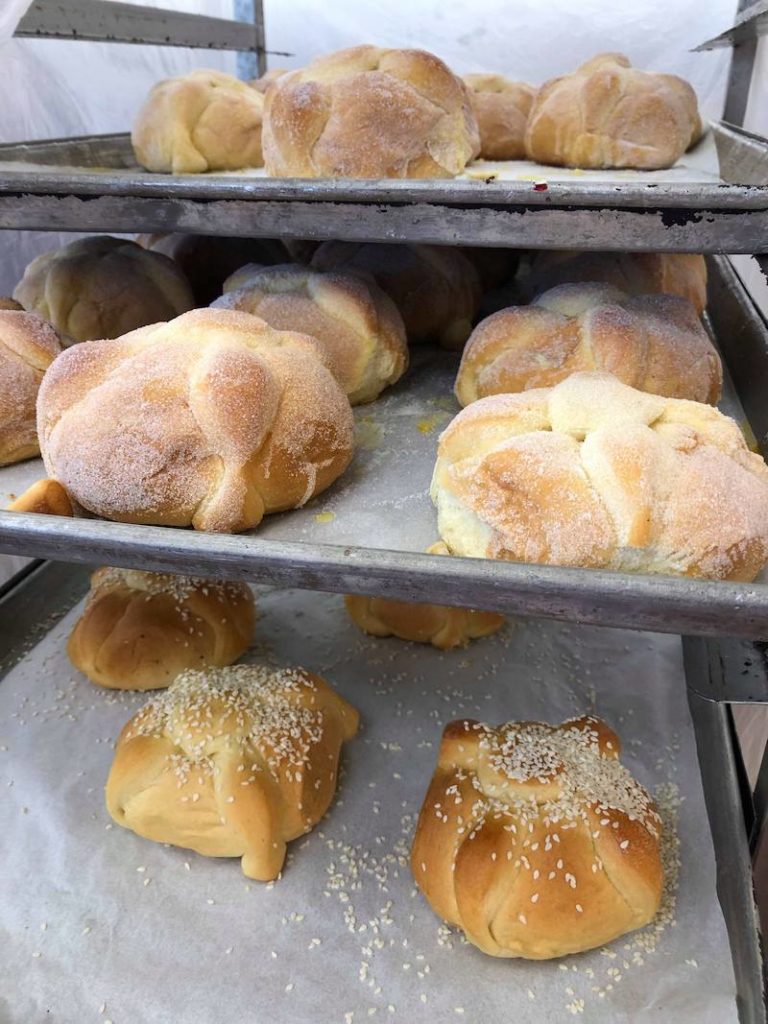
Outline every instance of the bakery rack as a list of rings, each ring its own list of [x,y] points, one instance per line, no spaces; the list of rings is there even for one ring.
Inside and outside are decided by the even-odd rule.
[[[593,250],[698,252],[710,254],[709,325],[727,366],[729,409],[752,433],[760,452],[768,457],[768,328],[724,253],[768,254],[768,143],[741,130],[757,34],[765,30],[765,2],[746,9],[726,44],[735,46],[726,112],[730,123],[716,128],[730,161],[728,183],[549,181],[458,180],[454,181],[279,181],[256,176],[157,176],[136,167],[127,134],[0,145],[0,229],[125,232],[176,231],[217,234]],[[233,578],[323,591],[376,593],[404,599],[438,601],[572,621],[682,634],[689,695],[718,866],[718,890],[731,941],[742,1023],[766,1022],[758,923],[752,892],[749,847],[758,841],[763,817],[745,788],[728,703],[768,703],[768,664],[761,638],[768,638],[768,584],[730,584],[421,555],[434,529],[427,502],[411,506],[405,489],[390,504],[386,547],[365,516],[354,515],[365,474],[359,472],[348,486],[342,482],[330,543],[316,527],[331,496],[321,496],[307,510],[273,518],[253,536],[218,536],[171,529],[0,512],[0,551],[40,558],[0,594],[0,655],[15,656],[42,616],[49,617],[53,592],[61,614],[84,592],[85,573],[64,563],[110,564]],[[99,0],[36,0],[21,23],[17,35],[247,50],[266,66],[262,5],[256,2],[251,25]],[[426,355],[416,358],[413,379],[386,398],[400,422],[418,397],[415,416],[440,423],[450,376]],[[429,426],[415,442],[396,435],[390,451],[374,452],[377,473],[405,488],[397,452],[410,444],[418,466],[426,472],[437,434]],[[367,431],[377,409],[365,406],[357,415]],[[760,783],[768,791],[768,759]]]

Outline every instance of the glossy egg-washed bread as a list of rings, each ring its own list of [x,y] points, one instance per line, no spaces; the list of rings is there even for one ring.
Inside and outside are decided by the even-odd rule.
[[[737,423],[708,405],[642,393],[602,373],[575,373],[554,387],[482,398],[462,411],[441,435],[430,494],[437,507],[439,533],[453,554],[525,562],[742,581],[753,580],[768,561],[768,468],[760,457],[749,450]]]
[[[414,244],[356,243],[329,241],[323,243],[312,256],[310,266],[316,270],[361,274],[374,281],[393,301],[401,314],[409,342],[437,341],[445,348],[461,348],[471,332],[471,325],[481,299],[480,278],[470,260],[457,248]]]
[[[462,79],[469,91],[470,101],[478,123],[480,135],[480,158],[488,160],[508,160],[525,158],[524,136],[528,117],[536,92],[532,86],[506,78],[498,74],[480,74],[465,74]]]
[[[483,396],[555,385],[573,372],[590,370],[603,371],[640,390],[665,396],[715,404],[719,399],[722,381],[721,361],[692,304],[678,296],[659,294],[630,297],[608,284],[562,284],[539,296],[532,305],[512,307],[491,315],[476,326],[465,348],[454,391],[460,403],[465,406]]]
[[[172,318],[191,309],[194,301],[190,285],[176,263],[162,254],[148,251],[132,241],[108,236],[92,236],[75,241],[35,258],[26,268],[22,279],[14,291],[14,296],[24,307],[47,320],[72,342],[114,338],[145,325]]]
[[[38,396],[38,429],[47,475],[59,481],[82,508],[111,520],[235,532],[255,527],[265,514],[297,507],[328,486],[344,471],[352,456],[353,426],[350,403],[326,366],[319,343],[304,335],[276,331],[257,317],[231,310],[195,310],[168,323],[152,325],[113,341],[88,343],[66,350],[47,373]]]
[[[557,285],[569,283],[600,282],[612,285],[629,295],[664,293],[677,295],[690,301],[699,315],[704,311],[707,301],[707,269],[705,259],[701,254],[625,252],[627,253],[544,251],[529,256],[527,271],[521,272],[516,281],[516,292],[527,301]]]
[[[650,922],[659,908],[664,884],[660,847],[662,822],[650,796],[619,761],[620,739],[604,722],[590,715],[555,726],[536,722],[508,722],[496,728],[468,719],[451,722],[444,730],[437,767],[424,801],[412,847],[411,864],[414,878],[434,911],[450,924],[460,927],[470,942],[492,956],[549,959],[596,948]]]
[[[159,82],[152,89],[137,115],[131,136],[136,160],[148,170],[178,174],[241,169],[262,166],[262,121],[264,98],[261,92],[233,76],[217,70],[198,69],[187,74]]]
[[[356,735],[359,714],[319,677],[302,669],[277,669],[263,665],[238,665],[229,668],[182,672],[164,693],[155,696],[130,720],[120,734],[106,788],[107,810],[117,823],[146,838],[186,848],[211,857],[240,857],[244,875],[265,882],[278,877],[285,859],[287,842],[311,830],[326,812],[336,790],[337,770],[342,743]]]
[[[280,76],[265,93],[263,142],[265,165],[269,175],[285,177],[413,178],[455,177],[479,151],[479,133],[463,84],[440,59],[427,51],[391,49],[365,45],[342,50],[315,60],[302,69]]]
[[[252,593],[246,584],[102,566],[94,572],[85,608],[68,639],[67,652],[71,662],[93,682],[104,687],[131,690],[149,690],[168,686],[183,670],[230,665],[247,650],[252,638],[255,619],[255,605]]]
[[[594,57],[569,74],[550,80],[541,86],[531,107],[525,134],[527,157],[540,163],[582,168],[634,168],[644,170],[667,168],[674,164],[703,133],[695,93],[689,84],[677,76],[633,69],[628,59],[621,54],[605,53]]]
[[[408,349],[403,321],[394,303],[375,283],[350,274],[314,271],[302,266],[290,264],[271,267],[245,266],[224,283],[225,294],[213,303],[215,308],[239,310],[259,316],[274,328],[302,332],[312,336],[323,348],[330,369],[353,405],[373,401],[385,388],[399,380],[408,365]]]
[[[62,349],[62,338],[51,325],[35,314],[0,308],[0,466],[37,456],[40,451],[36,427],[36,402],[38,390],[44,373]]]

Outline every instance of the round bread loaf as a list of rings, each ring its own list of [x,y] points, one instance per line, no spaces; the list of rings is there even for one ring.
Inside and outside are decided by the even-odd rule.
[[[136,241],[145,248],[162,254],[174,260],[190,283],[197,307],[208,306],[222,294],[224,281],[245,264],[275,265],[285,263],[291,255],[279,239],[248,238],[174,233],[170,234],[140,235]]]
[[[233,309],[257,315],[276,329],[298,331],[313,336],[324,349],[328,366],[353,405],[370,402],[401,377],[408,365],[408,350],[402,318],[392,300],[373,283],[351,275],[315,272],[300,266],[290,264],[266,268],[249,266],[242,268],[225,283],[225,294],[213,304],[214,308]]]
[[[93,573],[86,605],[69,638],[67,652],[72,664],[93,682],[107,688],[142,691],[166,687],[184,670],[229,666],[247,650],[251,641],[255,619],[255,605],[251,589],[246,584],[109,567],[102,567]]]
[[[647,170],[671,167],[700,137],[702,130],[695,93],[689,84],[677,76],[643,71],[631,67],[628,59],[621,54],[607,53],[596,56],[571,73],[548,81],[539,90],[530,109],[525,136],[525,148],[529,158],[544,164],[583,168],[633,168]]]
[[[462,929],[468,940],[488,955],[544,960],[593,949],[651,922],[659,909],[664,881],[660,850],[662,822],[650,796],[619,761],[620,739],[603,721],[589,715],[556,726],[535,722],[508,722],[496,728],[468,719],[451,722],[444,730],[436,768],[421,811],[411,852],[411,865],[415,881],[436,913],[449,923]]]
[[[533,254],[529,261],[527,272],[520,275],[516,283],[517,293],[527,301],[559,284],[589,282],[601,282],[612,285],[629,295],[665,293],[677,295],[691,302],[699,315],[705,310],[707,299],[707,269],[705,258],[699,254],[626,252],[628,253],[544,251]]]
[[[78,342],[114,338],[145,325],[172,318],[192,308],[194,301],[190,286],[179,267],[166,256],[146,250],[134,242],[109,236],[91,236],[71,243],[35,258],[27,267],[13,294],[24,308],[40,315],[71,341]]]
[[[137,161],[148,170],[178,174],[233,170],[262,166],[262,119],[264,100],[262,93],[239,79],[217,70],[199,69],[187,74],[159,82],[152,89],[137,115],[131,138]]]
[[[499,161],[525,158],[524,136],[529,112],[536,93],[533,87],[524,83],[510,80],[499,74],[468,74],[463,76],[463,80],[469,91],[470,101],[478,123],[480,136],[480,158]]]
[[[354,243],[331,241],[322,244],[313,255],[310,265],[315,270],[362,274],[373,280],[393,301],[401,314],[409,342],[437,341],[446,348],[461,348],[471,332],[471,325],[481,298],[479,278],[473,266],[462,252],[454,248],[412,244]]]
[[[284,177],[417,178],[455,177],[480,150],[477,124],[462,83],[438,57],[421,50],[384,49],[362,45],[321,57],[302,69],[280,76],[265,94],[263,142],[267,174]]]
[[[38,390],[45,371],[62,350],[61,338],[53,327],[35,314],[0,308],[0,466],[39,456],[40,450],[36,427],[36,402]]]
[[[322,349],[312,337],[276,331],[256,317],[230,310],[195,310],[168,323],[149,326],[114,341],[93,342],[67,349],[46,375],[38,397],[38,427],[46,469],[82,508],[112,520],[235,532],[255,527],[265,514],[299,506],[330,485],[344,470],[352,457],[353,425],[349,402],[323,361]]]
[[[566,284],[544,293],[530,306],[514,307],[495,313],[478,324],[465,347],[454,390],[462,406],[487,396],[555,385],[573,372],[595,370],[610,373],[626,384],[654,394],[714,404],[719,400],[722,381],[721,361],[693,306],[687,300],[671,295],[647,295],[630,298],[608,284]]]
[[[194,850],[207,857],[240,857],[244,875],[267,882],[279,876],[286,856],[287,842],[309,832],[326,813],[336,789],[337,771],[342,743],[356,735],[359,714],[319,677],[302,669],[277,669],[261,665],[238,665],[229,668],[182,672],[163,693],[155,696],[129,721],[120,734],[106,787],[106,807],[116,823],[146,838]]]
[[[438,531],[453,554],[526,562],[744,581],[753,580],[768,562],[768,468],[759,456],[750,452],[736,423],[708,405],[650,395],[626,386],[606,373],[575,373],[554,387],[482,398],[462,411],[441,435],[431,492],[438,511]]]

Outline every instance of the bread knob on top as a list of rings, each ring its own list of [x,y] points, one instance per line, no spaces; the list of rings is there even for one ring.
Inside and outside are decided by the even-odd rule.
[[[265,514],[298,507],[329,486],[346,468],[352,456],[353,424],[349,401],[324,363],[320,345],[308,336],[274,330],[259,318],[232,310],[195,310],[168,323],[152,325],[113,341],[93,342],[67,349],[47,373],[38,398],[38,427],[46,470],[82,508],[112,520],[233,533],[255,527]]]
[[[110,567],[102,567],[94,572],[85,608],[68,639],[67,652],[72,663],[94,683],[111,689],[146,690],[167,687],[182,670],[229,666],[247,650],[251,642],[256,614],[252,592],[246,584]]]
[[[452,721],[444,730],[436,769],[421,810],[411,854],[413,877],[435,913],[462,929],[469,941],[490,956],[547,959],[594,949],[650,922],[659,908],[664,881],[659,845],[663,824],[648,793],[619,761],[620,743],[615,733],[600,719],[588,716],[553,726],[536,722],[508,722],[496,728],[471,720]]]
[[[164,692],[152,698],[126,725],[119,737],[106,788],[107,811],[117,823],[148,839],[187,848],[210,857],[240,857],[245,876],[264,881],[276,878],[283,867],[287,842],[311,830],[327,811],[336,790],[338,764],[342,743],[356,735],[359,714],[319,677],[302,669],[275,669],[262,665],[239,665],[228,668],[182,672]]]
[[[437,508],[439,533],[453,554],[525,562],[742,581],[753,580],[768,561],[768,466],[749,450],[737,423],[708,405],[647,394],[627,386],[605,373],[575,373],[554,387],[481,398],[462,411],[441,434],[431,493]]]

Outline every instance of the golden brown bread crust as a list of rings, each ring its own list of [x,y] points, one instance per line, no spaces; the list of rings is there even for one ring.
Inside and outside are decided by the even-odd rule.
[[[285,263],[291,255],[279,239],[248,238],[174,233],[170,234],[138,235],[136,241],[143,247],[171,258],[181,269],[190,284],[197,307],[207,306],[222,294],[224,281],[245,264],[273,265]]]
[[[284,863],[287,842],[311,830],[324,815],[335,793],[338,762],[342,743],[354,736],[358,726],[358,713],[317,676],[302,669],[273,669],[263,665],[241,665],[223,669],[182,673],[163,694],[157,695],[129,721],[120,734],[106,788],[107,809],[115,822],[151,840],[188,848],[206,856],[240,857],[244,875],[264,882],[277,877]]]
[[[40,449],[37,435],[35,411],[38,389],[46,370],[63,348],[61,336],[50,324],[35,314],[0,308],[0,466],[18,462],[39,455]]]
[[[464,74],[463,81],[469,90],[471,104],[478,122],[480,137],[480,158],[488,160],[525,159],[524,137],[528,116],[537,90],[525,83],[513,81],[500,74]]]
[[[255,527],[265,514],[299,506],[330,485],[348,465],[353,451],[352,413],[345,395],[325,365],[319,343],[303,335],[275,331],[256,317],[230,310],[195,310],[166,324],[151,325],[113,341],[87,343],[65,351],[46,375],[38,397],[38,426],[43,457],[48,471],[85,510],[118,521],[179,526],[219,532],[235,532]]]
[[[385,49],[361,45],[318,58],[304,68],[281,76],[265,94],[263,142],[267,174],[284,177],[420,178],[457,176],[480,149],[476,122],[462,84],[443,62],[427,51]]]
[[[433,340],[448,348],[461,348],[471,332],[471,325],[481,298],[480,282],[474,267],[463,253],[454,248],[412,244],[356,243],[330,241],[322,244],[313,255],[310,265],[315,270],[361,274],[374,281],[393,301],[401,314],[409,341],[413,343]]]
[[[544,251],[533,255],[530,261],[528,271],[519,277],[516,284],[520,296],[528,301],[542,292],[561,284],[587,282],[601,282],[612,285],[630,295],[665,293],[677,295],[690,301],[699,315],[705,310],[707,299],[707,270],[705,258],[699,254],[669,253],[625,253]]]
[[[470,942],[492,956],[549,959],[595,948],[652,921],[659,907],[664,882],[659,847],[662,823],[650,797],[619,762],[620,740],[601,720],[590,716],[568,721],[556,727],[534,722],[510,722],[495,728],[470,720],[455,721],[445,727],[437,767],[423,805],[412,848],[411,865],[416,882],[437,914],[462,929]]]
[[[147,251],[132,241],[105,236],[91,236],[68,244],[38,257],[28,265],[13,295],[24,307],[47,320],[68,339],[67,343],[114,338],[148,324],[170,319],[192,308],[194,301],[190,286],[179,267],[163,254]]]
[[[150,171],[179,174],[240,169],[263,166],[261,133],[264,98],[260,91],[232,76],[217,70],[199,69],[184,75],[162,81],[154,86],[138,113],[131,136],[136,160]]]
[[[431,492],[437,506],[439,533],[453,554],[527,562],[745,581],[754,579],[768,561],[768,468],[760,457],[750,451],[736,423],[708,405],[650,395],[625,386],[608,374],[576,372],[555,387],[482,398],[462,411],[441,435]]]
[[[296,331],[312,336],[323,347],[329,368],[347,395],[352,406],[372,401],[385,389],[400,379],[408,364],[408,349],[403,321],[394,303],[375,283],[347,274],[314,272],[305,267],[290,264],[272,267],[244,266],[225,282],[224,295],[213,303],[214,308],[232,309],[257,315],[278,330]]]
[[[253,88],[263,94],[281,77],[288,73],[288,69],[280,68],[274,68],[268,70],[265,74],[257,78],[250,80],[248,84]]]
[[[129,690],[147,690],[166,687],[184,670],[229,666],[249,648],[256,616],[253,594],[246,584],[106,567],[93,572],[86,607],[69,637],[67,652],[72,664],[96,684],[109,688]]]
[[[540,163],[583,168],[633,168],[650,170],[670,167],[701,137],[702,129],[695,93],[689,84],[677,76],[643,71],[631,67],[625,55],[608,53],[596,56],[571,73],[548,81],[539,89],[530,111],[525,134],[525,146],[528,157]]]
[[[553,386],[573,372],[593,370],[610,373],[634,388],[655,394],[713,404],[719,400],[722,382],[721,362],[691,303],[677,296],[661,294],[631,297],[605,284],[565,284],[541,294],[532,306],[512,307],[491,315],[476,326],[465,348],[454,391],[462,407],[489,395]]]
[[[73,505],[65,489],[55,480],[44,478],[34,483],[28,488],[8,506],[8,511],[54,515],[73,517],[74,513]]]

